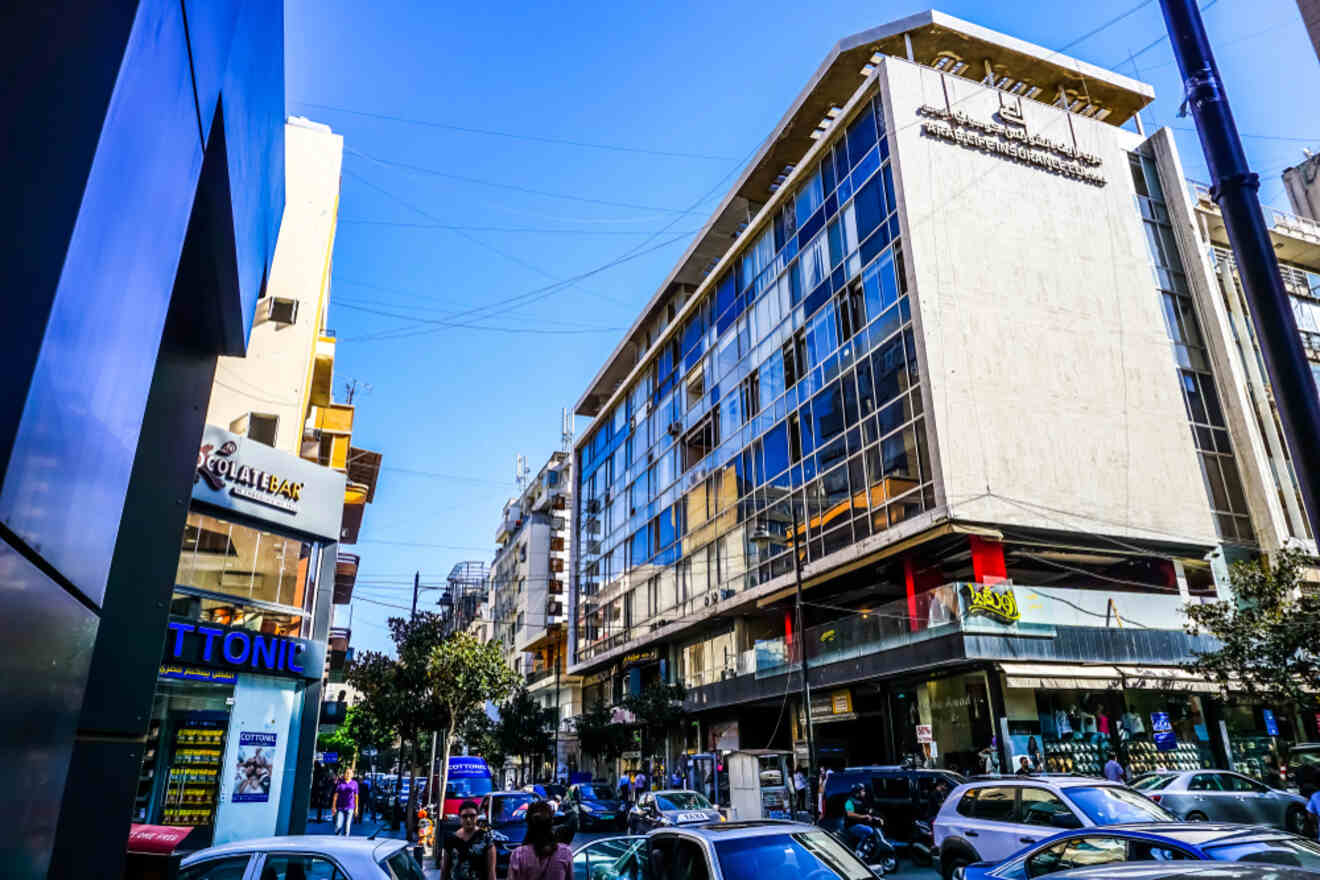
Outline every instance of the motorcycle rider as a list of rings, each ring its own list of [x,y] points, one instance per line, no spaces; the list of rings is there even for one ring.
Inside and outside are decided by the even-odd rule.
[[[855,852],[868,855],[876,851],[879,844],[889,848],[879,829],[884,820],[871,814],[871,801],[866,785],[859,783],[853,786],[849,796],[844,803],[844,822],[846,839]]]

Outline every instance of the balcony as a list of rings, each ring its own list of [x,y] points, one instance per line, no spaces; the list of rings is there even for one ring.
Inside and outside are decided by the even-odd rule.
[[[913,596],[914,609],[904,597],[842,619],[805,629],[806,658],[812,665],[837,663],[952,634],[1054,638],[1058,627],[1121,627],[1182,632],[1185,619],[1182,609],[1186,601],[1180,595],[999,585],[953,583]],[[788,644],[783,637],[755,642],[755,676],[759,678],[781,674],[799,659],[797,644]]]
[[[300,452],[302,458],[339,471],[347,471],[354,418],[354,406],[330,403],[324,406],[312,406],[306,423]]]
[[[360,559],[357,555],[343,552],[337,554],[333,598],[333,604],[343,605],[351,601]]]
[[[1320,223],[1262,204],[1261,209],[1267,226],[1273,238],[1277,258],[1311,266],[1320,265]],[[1188,181],[1192,197],[1199,208],[1218,216],[1220,212],[1210,193],[1210,186],[1197,181]],[[1211,221],[1210,230],[1211,236],[1224,242],[1228,241],[1226,230],[1221,221]]]
[[[316,340],[311,385],[309,389],[309,401],[313,406],[322,407],[331,405],[333,389],[333,371],[336,348],[336,340],[330,331],[323,331]]]
[[[552,579],[547,582],[547,591],[550,596],[562,596],[565,592],[565,586],[564,581],[556,579]]]
[[[555,671],[553,666],[548,666],[544,667],[539,667],[529,671],[525,675],[525,682],[528,687],[545,680],[553,676]]]
[[[347,465],[347,475],[349,482],[363,486],[366,491],[365,503],[371,503],[374,499],[374,493],[382,464],[382,454],[374,451],[350,447]]]

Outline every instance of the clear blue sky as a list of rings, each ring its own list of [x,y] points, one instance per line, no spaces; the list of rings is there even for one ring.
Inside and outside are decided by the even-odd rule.
[[[357,649],[388,648],[384,619],[398,611],[365,600],[408,606],[413,570],[437,585],[460,559],[491,559],[498,512],[513,490],[513,457],[524,453],[533,472],[559,444],[560,408],[570,407],[682,251],[687,237],[516,307],[491,305],[595,268],[646,244],[649,248],[699,227],[743,159],[760,143],[837,39],[927,7],[900,3],[780,2],[613,4],[450,4],[433,2],[294,0],[286,5],[287,112],[327,123],[345,138],[346,151],[329,323],[340,339],[336,378],[371,385],[357,403],[356,444],[383,452],[385,468],[356,549],[362,558],[353,616]],[[1320,70],[1293,0],[1211,0],[1204,15],[1253,168],[1262,175],[1262,198],[1286,209],[1278,172],[1320,141],[1313,96],[1320,93]],[[1144,114],[1147,127],[1175,126],[1188,175],[1205,180],[1204,162],[1189,118],[1177,119],[1182,86],[1153,1],[1069,49],[1067,53],[1154,84],[1158,99]],[[1134,2],[1059,5],[1055,0],[953,1],[938,9],[1057,50],[1134,6]],[[484,329],[417,323],[448,319]],[[697,214],[679,214],[710,192]],[[402,327],[412,335],[370,337]],[[618,146],[617,151],[548,141]]]

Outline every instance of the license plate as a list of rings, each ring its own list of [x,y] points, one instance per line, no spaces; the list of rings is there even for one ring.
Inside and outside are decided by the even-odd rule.
[[[613,813],[602,813],[598,816],[603,820],[611,820],[615,817]]]
[[[708,815],[700,812],[680,812],[677,817],[679,822],[700,822],[708,820]]]

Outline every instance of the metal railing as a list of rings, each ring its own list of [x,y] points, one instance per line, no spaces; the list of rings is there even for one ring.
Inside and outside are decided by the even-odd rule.
[[[1303,217],[1262,204],[1261,208],[1266,222],[1271,231],[1320,244],[1320,223]],[[1189,180],[1188,185],[1194,200],[1216,205],[1210,193],[1211,186],[1199,181]]]

